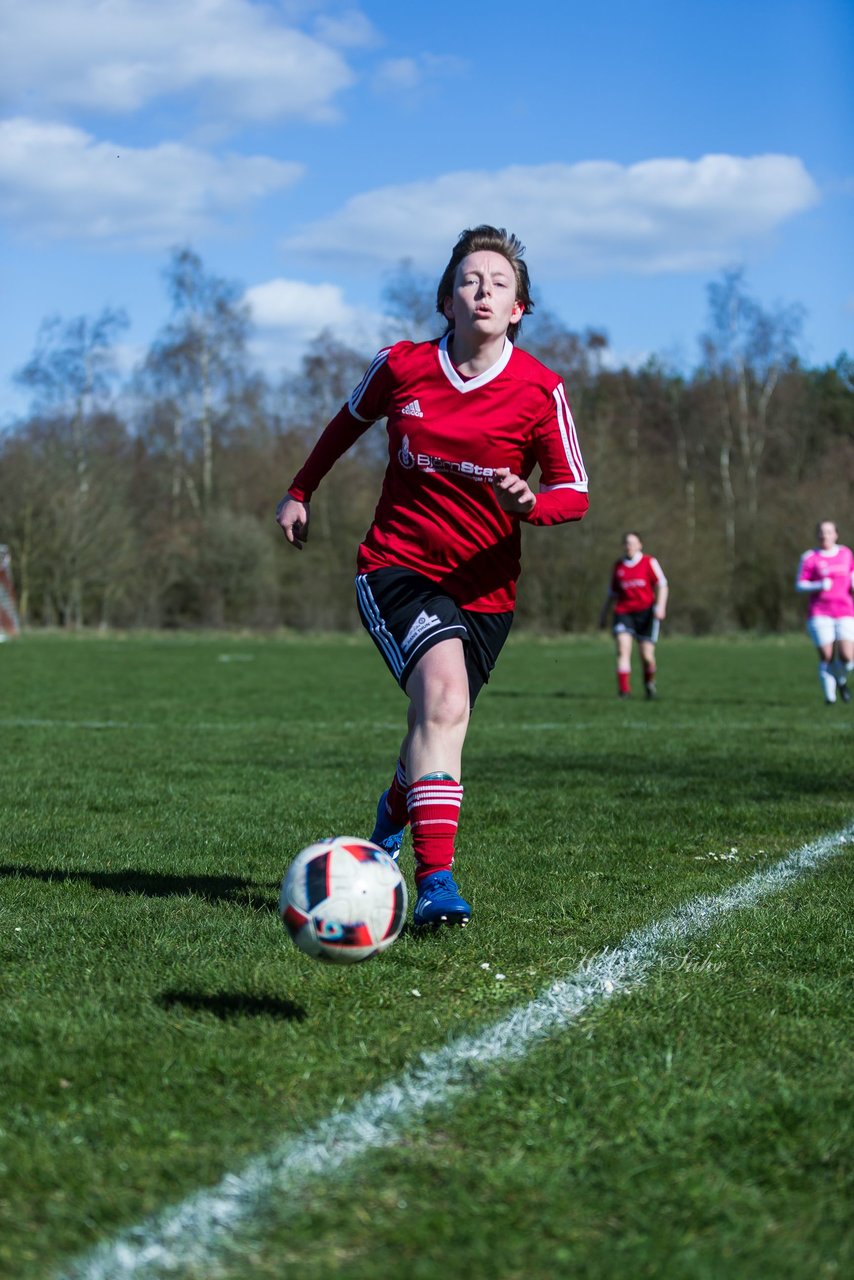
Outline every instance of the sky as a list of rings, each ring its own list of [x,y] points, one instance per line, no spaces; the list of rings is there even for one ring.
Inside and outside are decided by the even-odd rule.
[[[618,0],[596,5],[570,0],[471,0],[458,8],[398,0],[0,0],[0,428],[27,410],[28,398],[13,378],[33,352],[45,318],[96,317],[107,307],[124,309],[130,320],[119,355],[128,372],[170,316],[164,273],[173,249],[189,245],[211,273],[238,285],[253,317],[253,360],[273,379],[296,367],[306,347],[323,329],[369,353],[389,338],[383,291],[402,262],[437,282],[460,230],[483,221],[512,229],[525,243],[536,305],[575,330],[604,330],[612,364],[636,366],[651,356],[690,370],[699,358],[699,336],[708,322],[707,286],[730,268],[742,267],[747,291],[766,309],[802,305],[801,356],[818,366],[854,349],[854,2],[847,0]]]

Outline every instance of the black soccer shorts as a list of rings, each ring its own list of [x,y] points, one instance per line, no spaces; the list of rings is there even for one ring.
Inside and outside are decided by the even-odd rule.
[[[429,648],[448,638],[458,637],[463,641],[471,707],[489,677],[512,624],[513,611],[493,614],[464,610],[434,582],[411,570],[392,567],[378,569],[357,576],[355,582],[358,609],[362,622],[398,684],[404,691],[414,665]]]
[[[654,644],[658,641],[660,629],[660,622],[654,615],[654,607],[644,610],[619,613],[614,616],[613,632],[615,636],[621,632],[630,634],[638,641],[648,641]]]

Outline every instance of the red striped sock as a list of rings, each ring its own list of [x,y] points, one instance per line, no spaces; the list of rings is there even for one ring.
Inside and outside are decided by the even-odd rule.
[[[630,673],[627,672],[617,671],[618,692],[621,694],[628,694],[630,691]]]
[[[416,866],[415,877],[416,883],[433,872],[450,869],[454,859],[454,848],[464,787],[451,778],[421,778],[409,786],[407,796]]]
[[[656,666],[654,662],[650,663],[646,662],[643,665],[644,680],[646,684],[655,679],[656,671]]]

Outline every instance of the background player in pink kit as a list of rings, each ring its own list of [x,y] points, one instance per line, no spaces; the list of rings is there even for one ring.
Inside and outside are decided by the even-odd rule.
[[[847,678],[854,667],[854,555],[851,549],[838,543],[838,533],[834,521],[822,521],[817,526],[818,546],[804,553],[800,560],[796,577],[796,590],[809,595],[807,630],[819,653],[819,677],[826,704],[835,704],[838,694],[842,701],[849,703],[852,697]]]
[[[644,555],[641,539],[635,531],[624,534],[624,556],[615,563],[608,592],[600,614],[600,626],[605,627],[612,604],[614,611],[613,631],[617,650],[616,666],[618,694],[621,698],[630,695],[632,645],[637,640],[642,663],[646,697],[653,698],[657,695],[655,650],[661,622],[665,618],[669,589],[666,577],[655,557]]]
[[[444,337],[423,343],[399,342],[379,352],[348,401],[328,425],[276,511],[287,542],[300,549],[308,535],[309,499],[334,462],[378,419],[387,418],[388,464],[374,519],[357,553],[356,593],[360,618],[409,701],[406,730],[392,783],[380,798],[372,839],[397,857],[407,824],[411,824],[417,894],[415,924],[466,923],[472,910],[451,875],[463,788],[461,782],[462,753],[471,709],[510,630],[520,569],[521,522],[545,526],[580,519],[586,512],[588,483],[564,386],[559,376],[513,344],[523,316],[533,309],[522,243],[502,229],[484,225],[461,233],[437,289],[437,310],[448,324]],[[527,482],[536,465],[542,474],[537,494]]]

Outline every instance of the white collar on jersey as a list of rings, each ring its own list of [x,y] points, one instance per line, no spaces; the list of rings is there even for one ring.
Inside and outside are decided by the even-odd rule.
[[[496,362],[481,374],[471,379],[463,379],[454,365],[448,352],[448,341],[454,331],[451,331],[440,340],[438,354],[440,365],[445,375],[454,388],[463,393],[474,391],[494,380],[506,367],[513,353],[513,343],[505,336],[503,352]]]
[[[623,557],[623,563],[629,567],[633,567],[638,564],[643,557],[643,553],[639,552],[635,557]]]
[[[829,549],[824,549],[820,547],[815,548],[815,552],[820,555],[831,558],[835,556],[841,549],[841,545],[838,543]]]

